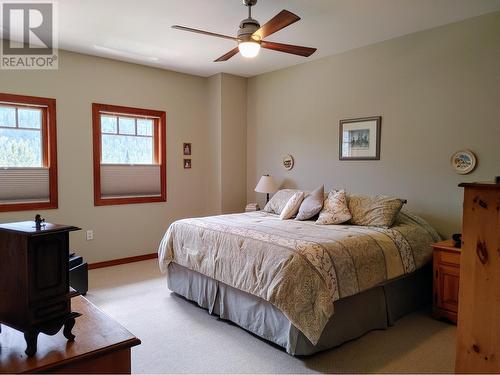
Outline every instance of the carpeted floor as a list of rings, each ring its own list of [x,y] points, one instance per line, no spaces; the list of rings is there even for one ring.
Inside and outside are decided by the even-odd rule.
[[[359,339],[347,343],[337,348],[310,357],[296,358],[237,327],[208,314],[205,310],[167,291],[165,277],[159,273],[156,259],[131,264],[89,271],[90,289],[87,298],[113,317],[143,341],[141,345],[132,350],[132,369],[134,373],[300,373],[323,372],[331,373],[360,372],[406,373],[433,372],[454,372],[456,326],[430,319],[428,311],[420,311],[397,320],[396,325],[387,330],[370,332]]]

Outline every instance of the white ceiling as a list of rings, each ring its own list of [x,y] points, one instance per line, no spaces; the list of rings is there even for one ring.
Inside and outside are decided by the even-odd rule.
[[[319,50],[309,58],[305,58],[263,49],[257,58],[246,59],[238,55],[227,62],[213,63],[214,59],[236,46],[233,41],[179,31],[170,28],[173,23],[229,35],[235,35],[240,21],[247,16],[247,10],[240,0],[61,0],[58,7],[59,17],[59,46],[64,49],[204,76],[222,72],[245,76],[252,76],[327,56],[392,38],[490,12],[500,10],[500,0],[260,0],[253,8],[253,16],[263,24],[283,9],[291,10],[303,19],[267,38],[271,41],[315,47]]]

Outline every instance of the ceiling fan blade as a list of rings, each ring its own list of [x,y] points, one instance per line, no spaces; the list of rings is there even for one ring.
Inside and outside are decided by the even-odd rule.
[[[274,17],[253,33],[253,35],[262,39],[300,20],[300,17],[291,12],[287,10],[283,10]]]
[[[286,53],[298,55],[308,57],[314,53],[318,49],[314,48],[307,47],[285,44],[266,41],[261,41],[261,47],[264,48],[273,50]]]
[[[186,31],[201,34],[211,36],[228,39],[236,41],[238,41],[238,38],[224,35],[216,33],[206,31],[192,28],[178,25],[173,25],[172,28],[184,31]]]
[[[231,50],[214,61],[215,62],[219,62],[226,61],[228,60],[239,52],[239,51],[238,47],[235,47],[235,48]]]

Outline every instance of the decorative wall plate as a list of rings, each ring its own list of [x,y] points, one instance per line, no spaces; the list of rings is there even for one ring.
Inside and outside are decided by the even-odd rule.
[[[283,159],[283,166],[286,170],[290,170],[292,169],[294,165],[294,161],[293,157],[289,154],[287,154]]]
[[[476,157],[472,151],[468,150],[461,150],[454,153],[451,158],[451,164],[456,173],[461,174],[467,174],[471,172],[475,169],[477,161]]]

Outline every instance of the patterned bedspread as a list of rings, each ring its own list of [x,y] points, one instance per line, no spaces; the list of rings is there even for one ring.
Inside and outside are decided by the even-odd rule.
[[[402,275],[410,273],[426,264],[431,258],[430,244],[439,240],[438,234],[423,220],[406,212],[401,212],[394,226],[389,229],[349,225],[317,225],[312,221],[279,220],[279,216],[263,212],[246,213],[179,220],[171,224],[159,247],[159,261],[161,270],[167,273],[168,263],[173,262],[241,290],[262,298],[277,307],[313,344],[317,343],[326,324],[334,312],[334,301],[355,294]]]

